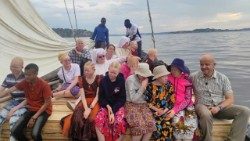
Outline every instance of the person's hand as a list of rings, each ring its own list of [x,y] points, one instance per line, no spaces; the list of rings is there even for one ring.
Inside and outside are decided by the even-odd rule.
[[[165,113],[163,109],[157,109],[155,113],[157,116],[161,116]]]
[[[32,117],[29,121],[27,125],[28,128],[32,128],[34,125],[36,121],[36,118]]]
[[[14,114],[15,110],[12,108],[7,115],[6,120],[9,120],[12,115]]]
[[[141,85],[142,83],[142,87],[146,88],[148,84],[148,78],[144,78],[146,79],[142,80]]]
[[[91,111],[91,109],[90,108],[86,108],[84,112],[84,118],[87,119]]]
[[[114,113],[112,112],[113,113],[109,113],[109,124],[113,124],[114,122]]]
[[[209,109],[210,111],[213,115],[218,113],[220,110],[221,109],[217,106],[213,106],[215,107],[210,107]]]
[[[108,105],[106,107],[108,110],[108,112],[112,112],[112,108]]]
[[[175,111],[173,110],[169,110],[167,113],[166,119],[170,120],[170,119],[174,117],[175,113]]]

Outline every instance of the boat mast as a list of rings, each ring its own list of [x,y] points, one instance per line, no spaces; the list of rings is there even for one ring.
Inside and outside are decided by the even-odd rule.
[[[70,17],[69,12],[67,7],[66,0],[64,0],[64,2],[66,10],[68,17],[69,21],[72,31],[73,36],[76,43],[76,39],[74,30]]]
[[[75,0],[73,0],[73,7],[75,20],[76,32],[76,36],[79,37],[78,34],[79,36],[78,31],[78,25],[76,13],[75,6]]]
[[[148,10],[149,20],[151,28],[151,34],[154,47],[155,48],[156,48],[155,45],[155,41],[154,34],[152,21],[151,14],[150,10],[149,1],[147,0],[147,6]]]

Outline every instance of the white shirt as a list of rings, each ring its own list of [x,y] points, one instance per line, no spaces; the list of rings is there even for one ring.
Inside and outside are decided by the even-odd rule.
[[[72,83],[72,82],[76,76],[80,76],[80,69],[79,65],[75,63],[71,63],[71,67],[70,70],[66,70],[65,68],[61,67],[57,74],[60,79],[63,80],[63,83]],[[63,73],[64,71],[64,75],[63,77]]]
[[[137,33],[138,27],[137,25],[131,23],[131,27],[126,29],[126,36],[127,34],[130,39],[134,36],[132,35],[136,35],[135,41],[139,42],[140,40],[141,42],[141,39]]]

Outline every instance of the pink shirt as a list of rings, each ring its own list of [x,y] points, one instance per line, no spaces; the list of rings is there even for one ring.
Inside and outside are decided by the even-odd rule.
[[[179,77],[174,77],[173,75],[169,74],[167,77],[168,81],[169,81],[173,84],[174,88],[175,98],[175,102],[173,110],[174,110],[176,114],[180,111],[187,107],[188,106],[193,104],[192,99],[192,85],[190,81],[188,79],[186,75],[187,74],[183,74]]]
[[[126,81],[126,79],[131,75],[135,73],[131,71],[127,64],[128,63],[123,63],[121,66],[121,70],[120,71],[123,75]]]

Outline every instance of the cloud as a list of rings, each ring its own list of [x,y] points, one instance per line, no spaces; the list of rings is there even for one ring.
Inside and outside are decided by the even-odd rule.
[[[222,22],[228,22],[232,21],[239,20],[242,18],[242,13],[240,12],[236,12],[238,13],[218,13],[212,21],[213,22],[219,22],[217,23]]]
[[[190,30],[198,28],[204,28],[208,27],[213,28],[240,28],[249,26],[250,21],[249,10],[250,3],[244,0],[234,1],[236,0],[205,1],[190,0],[186,1],[180,0],[173,1],[167,0],[158,0],[156,1],[150,1],[150,8],[155,32],[173,31],[182,30]],[[76,13],[78,24],[78,28],[93,30],[95,26],[99,24],[102,17],[107,17],[107,26],[111,34],[122,34],[126,31],[123,25],[124,19],[128,18],[129,19],[140,27],[140,32],[151,32],[146,1],[144,0],[137,0],[135,1],[129,0],[75,0]],[[57,27],[70,28],[67,14],[65,9],[64,0],[30,0],[42,18],[52,27]],[[66,0],[72,22],[74,26],[74,16],[72,0]],[[228,5],[222,5],[226,3]]]

